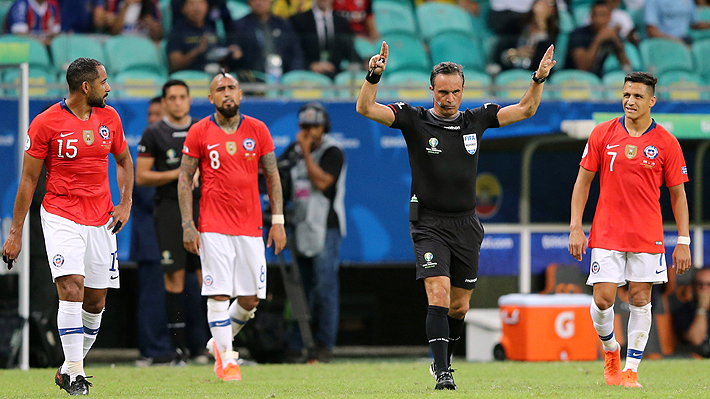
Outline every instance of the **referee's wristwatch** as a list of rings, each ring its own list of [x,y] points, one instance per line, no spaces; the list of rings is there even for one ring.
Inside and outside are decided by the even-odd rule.
[[[536,83],[540,84],[545,82],[546,78],[537,78],[536,74],[536,70],[532,75],[532,80]]]

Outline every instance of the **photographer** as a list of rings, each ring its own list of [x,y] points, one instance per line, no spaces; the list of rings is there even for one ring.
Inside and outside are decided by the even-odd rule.
[[[330,130],[330,121],[326,109],[319,103],[308,103],[301,108],[298,115],[299,130],[295,142],[291,143],[279,160],[279,164],[293,207],[293,227],[297,264],[299,265],[310,310],[317,324],[314,336],[317,349],[314,359],[303,359],[300,355],[303,349],[303,343],[297,325],[292,329],[288,350],[297,357],[292,361],[315,360],[329,362],[336,342],[339,320],[339,256],[341,240],[345,235],[346,227],[344,204],[346,165],[344,153],[334,140],[325,134]],[[283,172],[284,167],[289,171]]]
[[[694,352],[704,357],[710,357],[710,341],[708,333],[709,329],[708,316],[708,310],[710,310],[710,267],[707,266],[701,269],[695,270],[692,283],[693,291],[693,299],[685,303],[673,312],[673,321],[676,332],[682,340],[692,345]]]

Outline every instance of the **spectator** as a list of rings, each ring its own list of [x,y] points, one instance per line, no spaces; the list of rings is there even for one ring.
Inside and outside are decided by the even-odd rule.
[[[527,13],[524,29],[520,37],[504,36],[500,38],[494,55],[494,61],[501,64],[503,70],[514,68],[533,69],[539,64],[548,47],[556,41],[559,30],[559,23],[558,12],[556,3],[545,0],[536,0],[531,11]]]
[[[272,9],[273,13],[278,16],[282,18],[287,19],[296,14],[310,10],[312,7],[312,0],[275,0]]]
[[[241,57],[231,59],[230,70],[235,71],[257,71],[274,73],[279,76],[283,73],[295,70],[304,69],[303,55],[297,38],[289,22],[270,13],[272,0],[248,0],[253,12],[234,22],[237,42],[241,51]],[[272,72],[267,64],[277,71]]]
[[[124,34],[134,34],[148,37],[155,42],[159,42],[163,36],[159,6],[157,0],[107,0],[107,10],[112,16],[109,26],[111,34],[115,35]]]
[[[677,0],[646,0],[645,11],[646,32],[648,37],[653,38],[664,38],[672,40],[681,41],[689,44],[693,41],[689,34],[690,28],[701,30],[710,29],[710,22],[698,20],[696,5],[688,0],[679,1]]]
[[[207,0],[208,6],[208,11],[207,18],[205,22],[208,25],[216,32],[218,32],[217,25],[221,24],[229,38],[229,36],[233,33],[233,20],[227,6],[227,0]],[[185,19],[182,8],[186,0],[171,0],[172,22],[173,26],[184,23]]]
[[[167,42],[166,49],[171,72],[187,69],[204,71],[208,61],[207,56],[208,51],[216,47],[218,40],[214,29],[205,23],[208,11],[208,4],[206,0],[186,0],[181,10],[184,17],[177,24],[173,26]]]
[[[80,33],[95,33],[100,32],[108,28],[112,16],[106,10],[104,0],[59,0],[61,15],[61,29],[63,32]]]
[[[6,32],[14,34],[32,36],[40,40],[47,46],[51,43],[52,38],[61,31],[60,8],[57,0],[16,0],[10,8],[6,18]]]
[[[608,27],[611,16],[611,10],[604,0],[598,0],[591,6],[591,24],[574,30],[570,35],[567,63],[567,68],[588,71],[600,76],[602,75],[604,62],[609,55],[615,55],[619,60],[620,64],[624,70],[630,71],[631,66],[625,52],[623,43],[616,32]]]
[[[327,75],[331,78],[342,70],[342,61],[356,61],[352,31],[347,20],[341,16],[333,13],[333,0],[315,0],[315,6],[310,10],[295,15],[290,18],[291,23],[299,38],[304,55],[306,66],[312,71]]]
[[[488,25],[493,32],[500,36],[508,36],[516,38],[520,37],[527,25],[528,13],[531,11],[536,0],[490,0],[490,10],[488,18]],[[549,4],[555,2],[559,11],[566,10],[567,6],[564,0],[548,0]]]
[[[333,9],[335,13],[341,15],[349,21],[351,29],[356,36],[363,37],[370,41],[376,40],[380,36],[375,24],[372,6],[372,0],[335,0],[333,4]]]
[[[620,8],[621,4],[621,0],[606,0],[607,4],[612,11],[609,24],[609,28],[617,32],[617,33],[622,40],[628,40],[634,43],[638,43],[640,40],[636,31],[634,22],[628,11]],[[590,17],[586,17],[585,24],[590,24]]]
[[[704,357],[710,357],[710,341],[708,333],[709,329],[708,312],[710,309],[710,267],[707,266],[701,269],[695,270],[692,283],[693,291],[693,299],[685,303],[673,312],[673,320],[675,329],[678,336],[683,340],[693,346],[693,351],[698,354]]]

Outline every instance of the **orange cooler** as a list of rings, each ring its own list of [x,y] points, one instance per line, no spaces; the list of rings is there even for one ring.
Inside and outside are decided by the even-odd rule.
[[[597,360],[597,346],[598,336],[593,326],[590,314],[592,296],[584,294],[559,294],[549,295],[527,294],[508,294],[500,297],[498,301],[502,320],[502,334],[501,343],[505,351],[506,359],[525,361],[593,360]]]

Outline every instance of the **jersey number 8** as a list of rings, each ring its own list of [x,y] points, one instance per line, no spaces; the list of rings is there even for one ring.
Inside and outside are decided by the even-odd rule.
[[[219,154],[216,150],[213,150],[209,152],[209,157],[211,161],[210,164],[213,169],[217,169],[220,167]]]

